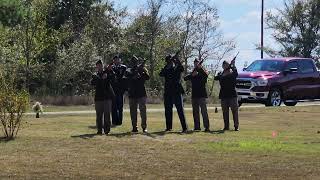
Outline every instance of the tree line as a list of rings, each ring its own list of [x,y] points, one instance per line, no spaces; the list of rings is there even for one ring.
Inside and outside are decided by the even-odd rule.
[[[0,5],[0,60],[1,66],[9,75],[16,76],[17,85],[27,89],[30,94],[39,96],[52,95],[88,95],[92,89],[88,82],[94,69],[94,63],[97,59],[101,59],[106,63],[110,63],[113,56],[119,54],[126,64],[130,64],[131,57],[135,55],[146,59],[151,78],[147,85],[149,92],[154,92],[157,96],[163,90],[163,80],[159,78],[158,73],[160,69],[164,64],[164,55],[173,54],[180,51],[180,58],[187,72],[190,63],[195,58],[214,60],[214,66],[211,70],[213,75],[221,61],[235,49],[235,39],[225,39],[219,27],[220,23],[218,10],[210,0],[146,0],[144,4],[133,13],[125,7],[120,7],[111,1],[101,0],[1,0]],[[316,0],[286,0],[283,9],[278,9],[276,14],[269,13],[267,17],[268,27],[274,29],[273,37],[280,44],[281,50],[275,50],[267,47],[263,49],[271,56],[294,56],[319,57],[320,2]],[[190,85],[186,84],[187,90],[190,89]],[[209,80],[210,87],[213,81]]]
[[[94,62],[98,59],[102,59],[105,63],[109,63],[114,55],[119,54],[127,65],[133,55],[147,59],[147,65],[152,79],[148,85],[149,89],[158,92],[162,90],[162,81],[157,75],[164,62],[164,55],[181,51],[180,57],[186,69],[188,69],[188,59],[193,58],[213,58],[219,60],[234,48],[234,41],[225,39],[219,30],[218,11],[209,1],[185,0],[177,1],[149,0],[133,14],[129,13],[126,7],[117,7],[112,1],[88,0],[5,0],[0,2],[0,39],[0,61],[6,70],[17,69],[19,81],[31,94],[42,95],[80,95],[87,94],[92,90],[88,83],[94,68]],[[171,9],[170,13],[165,12]]]

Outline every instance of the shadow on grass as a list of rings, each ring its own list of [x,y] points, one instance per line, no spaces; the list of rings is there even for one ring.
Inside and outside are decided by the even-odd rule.
[[[196,133],[201,133],[199,132],[189,131],[185,133],[184,133],[177,131],[155,131],[157,132],[139,133],[126,132],[120,133],[111,133],[107,135],[107,136],[120,138],[133,136],[138,135],[143,135],[148,137],[155,138],[163,136],[172,134],[179,135],[186,135]],[[93,134],[86,134],[70,136],[73,138],[77,138],[88,139],[92,138],[96,136],[101,136],[102,135]],[[206,132],[204,133],[211,134],[222,134],[225,132],[222,130],[219,130],[215,131]]]
[[[96,125],[92,125],[87,127],[90,129],[97,129],[97,126]],[[111,125],[111,128],[116,128],[118,126],[115,125]]]
[[[193,131],[189,131],[185,133],[174,131],[156,131],[158,132],[147,133],[143,133],[143,135],[153,138],[155,138],[171,134],[182,135],[192,134],[194,133]]]
[[[77,138],[88,139],[92,138],[96,136],[100,136],[102,135],[98,135],[95,133],[93,134],[88,134],[76,135],[70,136],[73,138]]]
[[[164,136],[170,134],[174,134],[181,135],[190,134],[194,133],[192,131],[185,133],[177,132],[169,131],[171,132],[161,131],[157,131],[159,132],[154,132],[148,133],[150,132],[144,133],[141,132],[137,133],[128,132],[120,133],[112,133],[108,134],[108,136],[120,138],[133,136],[138,135],[142,135],[147,136],[152,138],[156,138],[160,136]]]
[[[131,136],[139,134],[139,133],[125,132],[123,133],[112,133],[108,134],[108,136],[120,138],[124,137]]]
[[[6,143],[10,141],[14,140],[14,138],[0,137],[0,143]]]
[[[223,130],[217,130],[215,131],[211,131],[207,133],[214,134],[224,134],[226,132]]]
[[[94,125],[90,126],[87,127],[90,129],[96,129],[98,128]]]

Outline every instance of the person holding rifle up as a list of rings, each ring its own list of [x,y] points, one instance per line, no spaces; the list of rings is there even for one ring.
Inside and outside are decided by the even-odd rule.
[[[229,65],[228,61],[224,61],[222,66],[223,68],[223,72],[218,73],[218,74],[214,79],[219,81],[220,85],[220,90],[219,97],[221,100],[221,105],[223,113],[224,125],[224,129],[222,130],[230,130],[229,125],[229,109],[230,107],[233,115],[234,125],[235,131],[239,131],[238,107],[238,101],[236,89],[236,79],[238,75],[238,73],[235,65],[235,61],[237,56],[235,56]]]
[[[115,97],[112,102],[112,123],[114,126],[121,125],[122,125],[123,117],[123,110],[124,98],[124,94],[126,90],[126,82],[124,77],[127,67],[123,64],[122,63],[121,59],[118,55],[113,58],[113,62],[112,69],[113,70],[115,74],[115,78],[113,82],[112,81],[112,86],[114,90],[115,94]]]
[[[110,65],[105,68],[105,70],[103,70],[103,64],[101,60],[100,60],[96,62],[96,68],[97,72],[96,73],[92,75],[91,85],[95,87],[95,94],[94,101],[95,99],[96,120],[97,134],[102,136],[102,129],[106,135],[110,132],[110,126],[111,122],[110,119],[111,112],[112,100],[114,97],[114,92],[110,84],[114,77],[114,75],[112,69]]]
[[[126,72],[126,77],[128,81],[128,89],[129,99],[130,113],[132,124],[132,132],[134,133],[138,132],[137,119],[137,109],[139,104],[139,107],[141,119],[141,126],[145,134],[147,131],[147,123],[146,104],[146,100],[147,96],[145,86],[145,81],[150,79],[150,77],[148,71],[145,67],[145,60],[142,64],[138,65],[138,58],[134,56],[131,60],[132,66],[132,68],[128,68]]]
[[[201,131],[200,124],[200,116],[199,112],[201,108],[202,119],[203,117],[203,123],[205,130],[205,132],[210,132],[210,127],[208,115],[207,110],[207,104],[206,100],[208,96],[207,97],[206,85],[208,76],[208,72],[206,71],[202,65],[202,61],[197,60],[199,59],[195,59],[194,62],[194,69],[192,73],[188,75],[183,79],[186,81],[191,81],[192,85],[192,106],[193,110],[194,126],[194,131]]]
[[[184,68],[181,63],[177,56],[178,55],[173,56],[169,55],[165,57],[166,64],[159,74],[159,75],[165,79],[164,96],[165,115],[166,121],[166,131],[171,131],[172,129],[173,103],[176,107],[181,124],[182,128],[182,133],[186,133],[188,129],[184,112],[183,105],[183,100],[182,95],[184,94],[184,90],[181,83],[181,74],[183,73],[184,69]]]

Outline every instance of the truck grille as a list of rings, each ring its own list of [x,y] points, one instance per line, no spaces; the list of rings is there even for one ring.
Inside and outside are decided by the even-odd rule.
[[[239,89],[250,89],[252,85],[251,81],[249,80],[245,80],[237,79],[236,88]]]

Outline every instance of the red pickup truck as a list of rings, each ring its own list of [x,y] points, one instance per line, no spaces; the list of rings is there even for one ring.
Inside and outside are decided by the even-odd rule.
[[[316,67],[313,59],[305,58],[275,58],[271,59],[265,59],[257,60],[252,63],[239,74],[236,86],[239,99],[239,106],[243,103],[262,103],[268,106],[279,106],[283,103],[288,106],[295,106],[299,101],[318,100],[320,99],[320,73]]]

